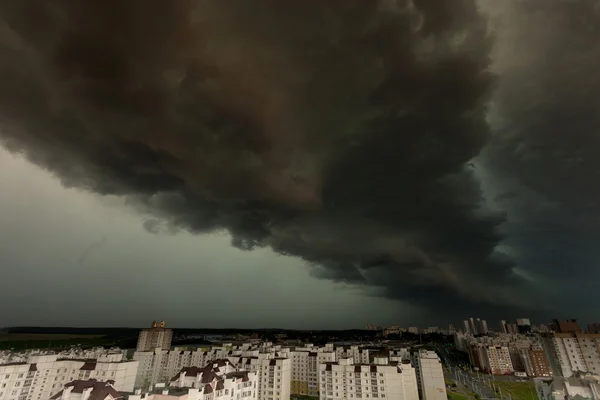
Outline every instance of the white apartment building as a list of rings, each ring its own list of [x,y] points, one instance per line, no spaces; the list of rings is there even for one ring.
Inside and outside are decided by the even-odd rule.
[[[415,370],[407,360],[400,363],[394,362],[389,362],[387,357],[377,357],[374,364],[355,364],[351,358],[342,359],[338,361],[319,365],[320,373],[320,400],[340,400],[374,398],[384,398],[388,400],[419,400]]]
[[[159,322],[153,321],[151,328],[140,331],[136,351],[151,351],[155,349],[163,349],[168,350],[171,346],[173,334],[172,329],[166,328],[164,321]]]
[[[355,345],[348,347],[339,347],[335,348],[336,359],[351,358],[353,359],[355,363],[364,363],[366,364],[370,362],[370,350],[361,348]]]
[[[416,373],[420,399],[423,400],[447,400],[447,395],[442,366],[439,356],[435,352],[426,350],[421,350],[412,354],[413,365],[416,369]]]
[[[59,359],[57,355],[31,356],[25,363],[15,363],[0,365],[0,400],[46,400],[63,390],[65,384],[75,380],[81,380],[96,379],[102,381],[114,380],[113,387],[119,391],[133,391],[138,365],[138,361],[122,361],[122,356],[114,356],[117,361],[101,362],[94,360]]]
[[[336,352],[330,350],[310,347],[304,348],[296,348],[285,355],[291,360],[291,394],[317,397],[319,394],[319,386],[318,382],[319,372],[319,364],[327,362],[334,362],[336,359]]]
[[[94,379],[89,380],[77,380],[67,383],[62,390],[50,398],[50,400],[115,400],[124,399],[124,396],[115,389],[112,385],[113,381],[101,382]]]
[[[185,368],[171,380],[169,387],[188,388],[193,388],[198,389],[198,399],[207,400],[254,400],[257,398],[258,386],[258,376],[255,372],[243,371],[235,371],[235,367],[227,360],[218,360],[202,368],[193,367]]]
[[[289,400],[291,393],[291,360],[288,358],[274,358],[262,360],[261,371],[259,377],[261,381],[260,387],[259,400]]]

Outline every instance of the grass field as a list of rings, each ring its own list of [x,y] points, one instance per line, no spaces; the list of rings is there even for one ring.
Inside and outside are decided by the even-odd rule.
[[[465,396],[464,395],[449,391],[448,390],[447,395],[449,400],[467,400],[469,399]]]
[[[502,391],[503,398],[507,398],[509,393],[512,400],[537,400],[537,397],[534,383],[530,381],[525,382],[503,381],[495,381],[496,387]]]

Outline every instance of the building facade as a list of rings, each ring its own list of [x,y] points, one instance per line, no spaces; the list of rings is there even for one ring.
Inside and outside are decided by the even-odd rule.
[[[156,349],[161,349],[168,350],[171,346],[173,334],[172,329],[167,329],[164,321],[158,322],[154,320],[150,329],[144,329],[140,332],[137,344],[136,351],[152,351]]]
[[[0,400],[41,400],[48,399],[64,389],[65,385],[71,381],[95,379],[99,381],[113,381],[112,386],[118,391],[133,392],[138,365],[138,361],[126,361],[102,362],[91,360],[59,359],[57,355],[31,356],[27,362],[0,365]]]
[[[419,394],[421,400],[447,400],[446,385],[444,379],[442,364],[439,357],[434,351],[422,350],[412,354],[413,367],[415,367]]]
[[[351,357],[335,362],[320,364],[320,400],[340,400],[370,398],[384,398],[388,400],[419,400],[415,370],[408,360],[400,363],[396,362],[389,362],[387,357],[376,357],[373,364],[355,364]]]
[[[587,334],[575,331],[568,333],[556,333],[544,336],[543,343],[545,352],[547,356],[554,375],[568,378],[579,372],[588,372],[596,375],[600,375],[600,334]]]

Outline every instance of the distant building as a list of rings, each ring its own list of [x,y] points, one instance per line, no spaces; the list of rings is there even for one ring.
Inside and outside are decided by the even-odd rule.
[[[382,327],[378,325],[370,324],[369,324],[365,326],[365,330],[370,331],[377,331],[382,330]]]
[[[471,330],[470,325],[468,320],[464,320],[463,322],[465,331],[464,333],[474,333]]]
[[[594,322],[587,325],[587,333],[598,334],[600,334],[600,322]]]
[[[509,349],[507,346],[482,345],[480,344],[471,344],[468,349],[469,359],[472,365],[487,373],[498,375],[512,374],[514,370]]]
[[[582,332],[576,320],[572,319],[564,321],[560,321],[555,318],[552,323],[552,327],[554,331],[558,333],[569,333]]]
[[[549,380],[535,379],[535,385],[536,391],[540,400],[554,400],[579,399],[600,400],[600,383],[597,376],[580,375],[579,377],[565,378],[560,377]]]
[[[476,325],[473,317],[470,317],[468,321],[469,325],[470,333],[474,334],[472,335],[477,335],[478,333]]]
[[[600,334],[586,334],[575,331],[567,333],[555,333],[551,335],[544,336],[542,342],[554,375],[568,378],[579,372],[587,372],[598,375],[600,374]],[[572,330],[576,327],[570,323],[562,328]]]
[[[506,322],[505,320],[501,320],[500,323],[500,332],[505,334],[509,332],[507,332]]]
[[[64,385],[64,389],[59,392],[50,398],[50,400],[115,400],[124,399],[125,397],[111,385],[115,382],[111,381],[102,382],[94,379],[90,379],[88,380],[75,380]]]
[[[419,333],[419,329],[416,327],[408,327],[407,332],[413,334],[417,334]]]
[[[515,334],[519,333],[518,328],[516,324],[508,323],[506,325],[505,323],[506,330],[508,334]]]
[[[526,333],[531,332],[531,324],[529,319],[527,318],[521,318],[516,320],[517,329],[518,333]]]
[[[319,364],[320,376],[320,392],[319,399],[324,400],[342,400],[366,398],[384,398],[398,400],[419,400],[417,384],[416,373],[409,360],[401,362],[390,362],[387,357],[375,357],[373,364],[355,364],[352,358],[342,359],[334,363]]]
[[[485,320],[479,320],[478,318],[479,327],[478,325],[478,330],[479,334],[486,335],[488,332],[488,328],[487,321]]]
[[[439,356],[433,351],[422,350],[413,353],[412,357],[413,365],[415,366],[419,393],[421,400],[447,400],[447,395],[442,366]]]
[[[151,328],[142,330],[139,335],[136,351],[152,351],[156,349],[163,349],[168,350],[171,346],[173,333],[172,330],[165,327],[165,322],[153,321]]]

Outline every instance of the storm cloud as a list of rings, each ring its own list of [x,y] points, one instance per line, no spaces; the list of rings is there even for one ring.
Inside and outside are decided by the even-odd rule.
[[[235,246],[248,251],[262,246],[306,260],[314,277],[363,286],[367,294],[403,300],[428,310],[458,316],[478,312],[515,316],[521,312],[546,313],[546,302],[553,297],[525,272],[543,273],[551,281],[565,266],[530,267],[531,259],[539,260],[539,244],[554,240],[544,223],[563,228],[554,213],[539,209],[539,196],[561,209],[597,211],[598,187],[589,184],[597,174],[598,137],[592,112],[597,106],[598,8],[584,8],[585,2],[505,2],[502,10],[471,0],[390,0],[218,1],[214,0],[45,2],[0,0],[0,139],[6,148],[55,173],[65,185],[93,192],[127,197],[148,231],[171,234],[181,229],[200,234],[227,229]],[[539,230],[519,238],[519,230],[535,216],[526,207],[537,210]],[[502,190],[488,197],[484,179],[497,179]],[[504,199],[500,208],[492,200],[503,193],[520,193]],[[586,24],[572,22],[587,17]]]

